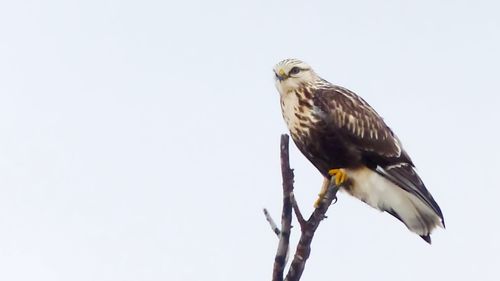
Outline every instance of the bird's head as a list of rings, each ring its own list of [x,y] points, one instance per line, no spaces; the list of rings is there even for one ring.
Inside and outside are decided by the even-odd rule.
[[[275,83],[276,87],[281,94],[285,94],[298,88],[306,84],[313,83],[318,77],[311,67],[306,63],[297,59],[286,59],[276,64],[273,70],[275,77]]]

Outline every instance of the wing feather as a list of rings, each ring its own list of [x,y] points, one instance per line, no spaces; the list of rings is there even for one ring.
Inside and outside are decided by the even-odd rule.
[[[331,87],[319,89],[315,97],[314,103],[322,113],[328,124],[345,136],[351,142],[357,146],[360,150],[385,157],[396,158],[400,157],[402,152],[401,145],[399,141],[392,131],[383,120],[363,99],[347,89],[336,85]]]

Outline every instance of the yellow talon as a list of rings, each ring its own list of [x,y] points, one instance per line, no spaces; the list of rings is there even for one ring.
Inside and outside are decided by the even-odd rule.
[[[335,179],[335,184],[338,186],[342,185],[347,179],[347,174],[345,170],[343,169],[332,169],[328,171],[328,174],[333,177],[334,175]]]

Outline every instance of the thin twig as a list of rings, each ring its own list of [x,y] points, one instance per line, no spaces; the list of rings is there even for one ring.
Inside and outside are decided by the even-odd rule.
[[[300,226],[301,226],[302,229],[307,222],[304,218],[301,212],[297,202],[293,193],[291,195],[291,200],[293,209]]]
[[[266,218],[266,219],[270,225],[270,226],[273,231],[278,237],[279,239],[281,231],[280,230],[270,215],[267,209],[265,208],[264,207],[263,211]]]

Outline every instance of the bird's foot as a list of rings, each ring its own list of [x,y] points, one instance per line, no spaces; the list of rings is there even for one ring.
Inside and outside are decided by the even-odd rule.
[[[318,195],[318,198],[315,200],[314,204],[314,208],[319,208],[319,207],[321,203],[325,197],[326,193],[326,190],[325,192],[321,191]]]
[[[325,178],[323,182],[322,187],[319,194],[318,193],[318,197],[314,203],[314,208],[318,208],[325,197],[327,193],[329,185],[329,179]]]
[[[328,174],[333,177],[335,177],[335,184],[336,186],[340,186],[341,185],[347,181],[347,174],[345,170],[340,168],[338,169],[332,169],[328,171]]]

